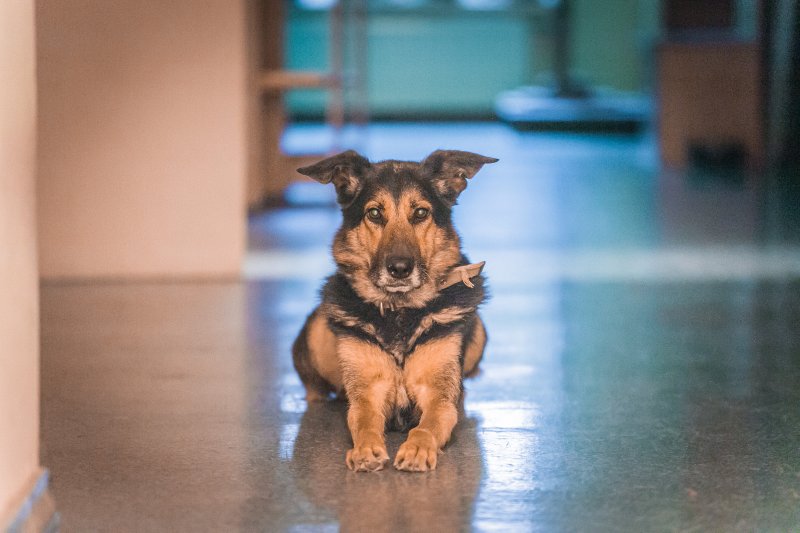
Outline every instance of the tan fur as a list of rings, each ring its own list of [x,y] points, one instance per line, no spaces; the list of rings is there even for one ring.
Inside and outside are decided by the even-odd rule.
[[[428,315],[435,322],[441,324],[446,324],[458,321],[464,318],[464,317],[472,312],[471,310],[460,307],[449,307]]]
[[[459,359],[461,340],[460,335],[452,335],[419,346],[410,356],[404,370],[397,366],[389,355],[370,343],[346,337],[339,340],[337,353],[349,402],[348,421],[354,447],[346,454],[346,464],[351,469],[359,471],[373,471],[382,469],[388,460],[384,438],[384,431],[387,414],[397,407],[406,407],[411,399],[415,402],[421,414],[419,425],[410,431],[408,439],[401,447],[395,459],[395,467],[402,470],[422,471],[436,468],[438,451],[446,444],[457,421],[457,403],[460,396],[461,370]]]
[[[308,343],[311,360],[314,366],[321,376],[335,387],[337,393],[341,392],[343,388],[343,383],[341,371],[337,355],[337,338],[328,326],[325,313],[318,313],[314,318],[310,325],[308,335]]]
[[[461,369],[459,361],[461,342],[461,335],[452,335],[420,345],[410,356],[403,372],[405,385],[411,398],[415,401],[421,413],[419,425],[410,431],[408,438],[398,451],[393,465],[400,470],[423,471],[436,469],[438,451],[447,443],[458,418],[457,404],[461,391]]]
[[[337,238],[333,248],[334,260],[339,264],[344,264],[356,269],[360,272],[366,273],[371,265],[371,260],[376,254],[381,240],[382,230],[380,226],[365,221],[356,228]],[[392,196],[385,192],[376,195],[375,199],[369,202],[365,207],[365,211],[375,207],[384,208],[393,206]]]
[[[464,377],[472,377],[478,373],[478,366],[483,354],[487,340],[486,331],[482,319],[477,315],[475,316],[476,324],[473,333],[466,346],[464,356],[463,371]]]
[[[346,464],[350,469],[360,471],[372,471],[381,470],[388,461],[384,438],[386,415],[396,394],[399,370],[393,359],[372,344],[346,337],[339,340],[337,351],[345,389],[350,404],[347,418],[353,441],[353,448],[346,453]]]

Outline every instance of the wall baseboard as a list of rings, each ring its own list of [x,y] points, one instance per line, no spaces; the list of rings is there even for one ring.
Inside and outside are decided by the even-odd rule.
[[[55,533],[59,530],[60,518],[55,508],[55,503],[49,490],[49,472],[41,467],[24,493],[24,498],[13,513],[4,533]]]

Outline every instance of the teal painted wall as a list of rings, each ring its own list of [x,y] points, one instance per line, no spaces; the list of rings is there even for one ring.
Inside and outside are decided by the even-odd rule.
[[[573,0],[573,72],[582,80],[595,84],[628,91],[646,90],[650,85],[653,44],[659,30],[659,2],[655,0],[644,1],[632,0]]]
[[[460,115],[491,114],[495,96],[501,91],[540,81],[549,65],[549,24],[546,17],[498,11],[478,12],[450,9],[444,14],[427,11],[419,13],[370,13],[368,29],[368,86],[370,111],[374,114],[423,114],[427,113]],[[650,85],[649,62],[653,41],[658,31],[658,0],[573,0],[573,70],[582,80],[623,90],[644,90]],[[290,68],[325,69],[327,56],[328,26],[326,13],[290,9],[287,29],[286,60]],[[296,91],[288,97],[289,111],[296,113],[320,113],[324,107],[324,95],[317,91]]]

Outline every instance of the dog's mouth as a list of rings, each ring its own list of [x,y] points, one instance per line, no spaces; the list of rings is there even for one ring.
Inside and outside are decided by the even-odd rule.
[[[386,285],[382,287],[383,290],[390,293],[406,293],[417,288],[412,285],[406,284],[400,285]]]
[[[422,284],[422,276],[416,269],[411,275],[403,279],[397,279],[392,277],[386,273],[381,273],[378,278],[374,283],[377,288],[386,293],[396,295],[406,294],[419,288]]]

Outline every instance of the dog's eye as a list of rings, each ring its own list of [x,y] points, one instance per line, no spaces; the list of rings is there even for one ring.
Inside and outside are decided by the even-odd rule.
[[[419,221],[423,220],[428,217],[430,211],[426,208],[419,207],[421,208],[417,208],[414,212],[414,218]]]
[[[374,207],[367,210],[366,215],[368,219],[374,222],[378,222],[382,219],[381,213],[379,209],[375,207]]]

